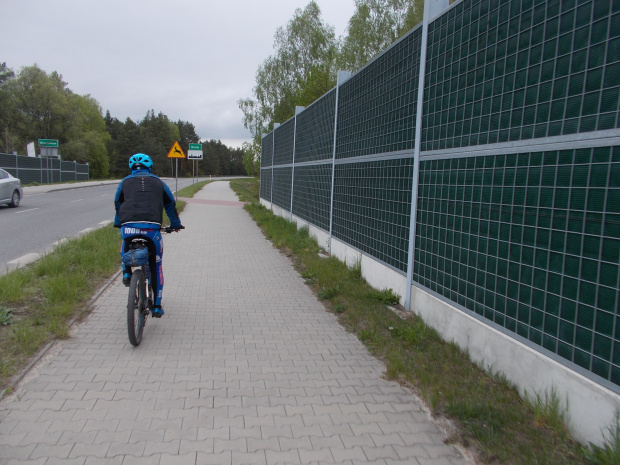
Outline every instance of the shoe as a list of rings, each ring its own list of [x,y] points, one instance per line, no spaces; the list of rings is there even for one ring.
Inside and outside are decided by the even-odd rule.
[[[155,306],[152,311],[152,317],[155,318],[160,318],[164,315],[164,311],[162,307],[160,306]]]
[[[123,276],[122,280],[124,285],[127,287],[129,287],[131,279],[132,274],[130,273],[124,273]]]

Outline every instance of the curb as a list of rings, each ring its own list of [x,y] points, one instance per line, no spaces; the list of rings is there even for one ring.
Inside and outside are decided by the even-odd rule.
[[[31,195],[47,193],[54,191],[60,191],[92,187],[114,184],[118,184],[120,180],[116,181],[98,181],[100,182],[87,181],[82,183],[52,184],[46,184],[34,186],[23,186],[24,195],[28,194]]]
[[[21,381],[32,369],[49,351],[55,344],[63,340],[55,339],[46,344],[34,357],[21,372],[11,379],[9,386],[0,393],[0,403],[7,395],[7,390],[12,388],[12,393],[17,391],[17,386]],[[121,270],[118,270],[112,277],[108,279],[88,302],[85,307],[89,314],[92,307],[98,299],[112,284],[120,275]],[[73,317],[66,327],[70,328],[78,321],[78,317]]]

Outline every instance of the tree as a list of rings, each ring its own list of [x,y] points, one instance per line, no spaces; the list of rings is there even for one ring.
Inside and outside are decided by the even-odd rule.
[[[1,151],[8,153],[13,151],[15,149],[13,129],[11,127],[12,114],[14,113],[14,104],[8,91],[7,83],[8,83],[16,77],[14,73],[4,62],[0,64],[0,128],[1,132],[0,143]]]
[[[89,174],[90,178],[99,179],[106,178],[109,174],[109,159],[106,147],[106,143],[109,138],[107,133],[103,134],[96,131],[90,131],[81,135],[81,137],[73,139],[62,146],[63,159],[89,164]]]
[[[274,122],[283,122],[295,115],[295,107],[307,105],[331,89],[336,83],[336,69],[335,65],[338,49],[333,26],[325,24],[320,17],[320,9],[314,0],[303,9],[297,9],[293,17],[285,27],[281,27],[276,31],[274,43],[275,53],[264,61],[256,72],[256,85],[253,90],[254,98],[239,99],[238,105],[244,114],[243,123],[253,136],[254,143],[247,146],[245,150],[255,150],[260,147],[261,134],[269,132],[273,127]],[[253,156],[258,157],[260,152],[256,152]]]
[[[24,149],[27,143],[43,138],[57,139],[60,143],[61,158],[91,164],[90,171],[92,177],[107,177],[109,163],[106,144],[110,138],[98,102],[89,95],[81,96],[72,92],[57,71],[48,74],[36,65],[23,68],[17,77],[3,64],[0,68],[0,100],[3,104],[0,119],[3,127],[4,151]]]
[[[180,138],[179,142],[184,149],[188,148],[190,143],[200,143],[200,137],[196,133],[194,125],[192,123],[179,120],[176,124],[177,124],[179,131]]]
[[[243,151],[238,148],[231,148],[222,143],[221,140],[202,141],[203,159],[197,162],[197,169],[198,175],[211,175],[215,176],[230,175],[245,175],[246,173],[243,164]]]
[[[279,28],[276,33],[274,46],[277,52],[274,58],[274,63],[277,67],[276,77],[285,81],[281,85],[283,98],[276,102],[274,113],[277,122],[283,122],[295,115],[295,106],[308,104],[335,86],[336,78],[335,60],[337,53],[337,44],[335,38],[334,27],[326,24],[320,19],[321,11],[315,1],[311,1],[303,10],[296,10],[295,15],[285,28]],[[303,100],[300,96],[307,96]]]
[[[170,176],[174,175],[174,165],[168,160],[167,155],[174,142],[180,140],[180,134],[178,125],[170,121],[167,116],[160,112],[155,117],[154,110],[150,110],[139,124],[140,140],[140,145],[137,149],[138,152],[142,152],[148,154],[152,159],[154,163],[153,171],[160,175],[164,175]]]
[[[128,117],[124,123],[115,118],[112,118],[108,111],[105,118],[107,131],[110,135],[110,139],[106,145],[108,152],[110,168],[110,176],[117,178],[121,178],[125,176],[129,173],[128,162],[129,157],[134,154],[139,152],[138,148],[141,146],[141,138],[139,128],[137,124]]]
[[[338,62],[341,69],[345,69],[352,72],[357,71],[421,21],[423,12],[423,0],[355,0],[356,6],[356,11],[349,21],[347,35],[344,40]]]
[[[10,80],[5,85],[9,98],[12,102],[12,111],[10,115],[9,129],[15,136],[17,146],[24,147],[28,142],[42,138],[62,139],[63,131],[69,123],[69,116],[70,110],[67,100],[66,83],[62,81],[62,76],[55,72],[48,75],[35,65],[23,68],[18,77]]]
[[[251,176],[255,176],[260,175],[260,161],[255,154],[260,153],[261,147],[254,142],[250,143],[248,142],[244,142],[242,147],[243,153],[242,163],[247,174]]]
[[[102,116],[98,102],[88,95],[80,96],[68,91],[67,98],[71,111],[68,116],[70,123],[69,128],[63,132],[62,159],[85,163],[89,163],[90,167],[89,171],[92,178],[106,178],[109,173],[109,159],[106,145],[111,139],[106,126],[106,122]]]

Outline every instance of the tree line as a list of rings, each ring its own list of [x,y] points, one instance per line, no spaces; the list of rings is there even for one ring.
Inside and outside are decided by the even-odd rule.
[[[273,130],[274,123],[282,123],[294,116],[296,106],[306,106],[321,97],[335,86],[338,70],[356,72],[395,41],[422,21],[423,11],[423,0],[354,0],[356,8],[348,23],[345,36],[336,38],[334,27],[322,21],[319,5],[313,0],[303,9],[297,9],[288,24],[277,29],[274,38],[274,54],[268,57],[257,69],[253,96],[239,100],[238,104],[244,115],[243,124],[252,134],[252,143],[244,143],[244,165],[248,174],[258,174],[260,166],[261,137]]]
[[[48,74],[36,65],[25,67],[17,74],[4,63],[0,63],[0,153],[25,153],[26,145],[41,138],[59,140],[61,159],[89,164],[90,178],[96,179],[125,177],[128,173],[128,157],[139,152],[150,154],[154,162],[154,172],[161,176],[174,176],[177,164],[167,159],[167,154],[176,140],[186,152],[190,143],[199,143],[200,139],[192,123],[184,121],[171,121],[166,115],[149,110],[143,119],[135,122],[128,118],[123,122],[111,116],[108,110],[104,117],[99,103],[90,95],[79,95],[71,91],[61,75],[54,71]],[[230,148],[216,140],[202,142],[203,152],[203,161],[178,160],[178,176],[205,175],[245,175],[242,150]]]
[[[201,141],[192,123],[179,120],[175,122],[170,121],[167,116],[161,113],[155,114],[154,110],[150,110],[142,120],[135,124],[129,117],[124,123],[112,117],[108,111],[104,119],[107,130],[111,137],[111,141],[107,144],[110,164],[109,170],[112,177],[118,177],[127,171],[128,154],[142,152],[150,155],[154,163],[154,171],[161,175],[174,175],[177,164],[176,159],[168,159],[167,155],[176,140],[183,149],[186,153],[190,143],[202,143],[203,159],[195,161],[184,159],[178,159],[178,173],[179,177],[197,175],[246,175],[243,165],[243,151],[238,148],[229,148],[218,140]]]

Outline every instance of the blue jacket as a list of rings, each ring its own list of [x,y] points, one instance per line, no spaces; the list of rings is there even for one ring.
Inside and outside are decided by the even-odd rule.
[[[125,225],[139,228],[160,229],[163,221],[163,209],[165,209],[173,228],[181,227],[181,222],[177,212],[174,197],[167,185],[156,176],[152,174],[147,170],[133,170],[131,174],[120,182],[115,195],[114,202],[116,213],[114,220],[114,227],[120,227]]]

